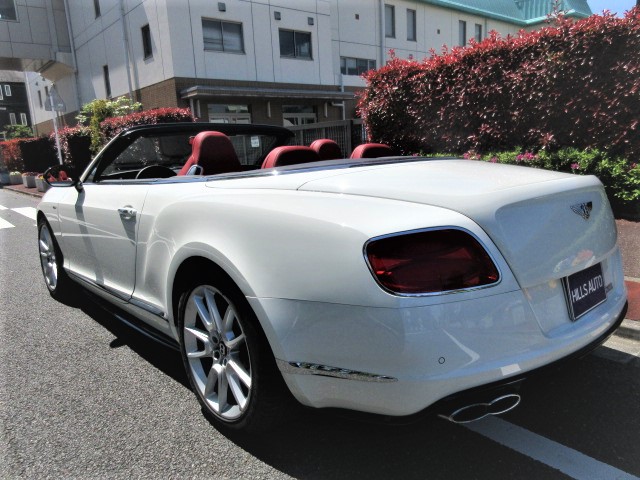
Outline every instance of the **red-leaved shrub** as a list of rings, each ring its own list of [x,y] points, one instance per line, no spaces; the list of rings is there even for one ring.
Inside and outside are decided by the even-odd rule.
[[[419,62],[393,59],[384,67],[364,74],[368,83],[360,98],[359,108],[371,140],[386,143],[405,153],[438,151],[462,153],[469,150],[492,151],[521,147],[533,149],[569,147],[601,149],[613,154],[634,158],[640,157],[640,8],[634,8],[622,18],[595,15],[577,22],[560,18],[556,26],[530,32],[522,32],[516,37],[501,38],[494,32],[482,42],[444,52]]]
[[[19,144],[25,139],[13,139],[0,142],[0,150],[2,157],[2,159],[9,172],[20,171],[21,173],[24,169],[24,163],[22,157],[22,153]]]
[[[107,119],[100,123],[100,128],[106,142],[125,129],[137,125],[144,125],[175,122],[191,122],[196,121],[188,108],[160,108],[134,113],[120,117],[113,117]]]

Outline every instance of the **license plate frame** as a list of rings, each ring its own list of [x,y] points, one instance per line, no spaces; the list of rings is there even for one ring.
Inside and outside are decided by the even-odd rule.
[[[568,276],[563,279],[565,294],[571,320],[575,321],[588,313],[606,301],[607,297],[607,293],[601,263],[599,263]]]

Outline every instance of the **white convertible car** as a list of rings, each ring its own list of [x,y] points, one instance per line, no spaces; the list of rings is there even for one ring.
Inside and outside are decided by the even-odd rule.
[[[548,365],[585,352],[603,342],[618,326],[626,312],[626,296],[615,223],[603,187],[597,178],[466,160],[395,157],[386,146],[371,144],[358,147],[349,159],[324,160],[344,156],[332,141],[322,140],[309,147],[285,146],[293,135],[282,127],[188,123],[137,127],[121,133],[77,176],[65,167],[52,167],[45,176],[52,186],[38,208],[39,252],[46,285],[55,299],[69,298],[82,285],[113,305],[118,317],[179,348],[192,386],[205,411],[218,426],[247,431],[265,429],[288,411],[291,396],[309,407],[333,407],[402,418],[434,410],[454,421],[463,422],[509,410],[518,404],[517,382]]]

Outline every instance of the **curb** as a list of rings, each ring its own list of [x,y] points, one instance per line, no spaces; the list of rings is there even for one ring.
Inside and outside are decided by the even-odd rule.
[[[4,189],[15,192],[28,195],[37,198],[42,198],[44,194],[43,192],[39,192],[35,189],[28,188],[21,185],[20,186],[10,185],[2,185],[1,188]]]

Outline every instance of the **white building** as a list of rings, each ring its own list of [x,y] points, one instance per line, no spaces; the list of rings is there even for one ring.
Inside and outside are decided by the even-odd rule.
[[[28,77],[33,119],[41,131],[49,129],[51,114],[42,108],[52,80],[66,105],[69,123],[80,105],[94,99],[130,95],[146,108],[188,106],[204,121],[299,124],[349,118],[354,115],[354,91],[365,84],[359,75],[368,69],[384,65],[392,48],[398,57],[420,59],[430,55],[430,49],[466,44],[471,38],[483,39],[491,29],[505,35],[544,24],[551,2],[542,0],[195,0],[0,0],[0,68],[20,61],[23,68],[37,71]],[[564,0],[563,9],[579,19],[591,13],[585,0]]]

